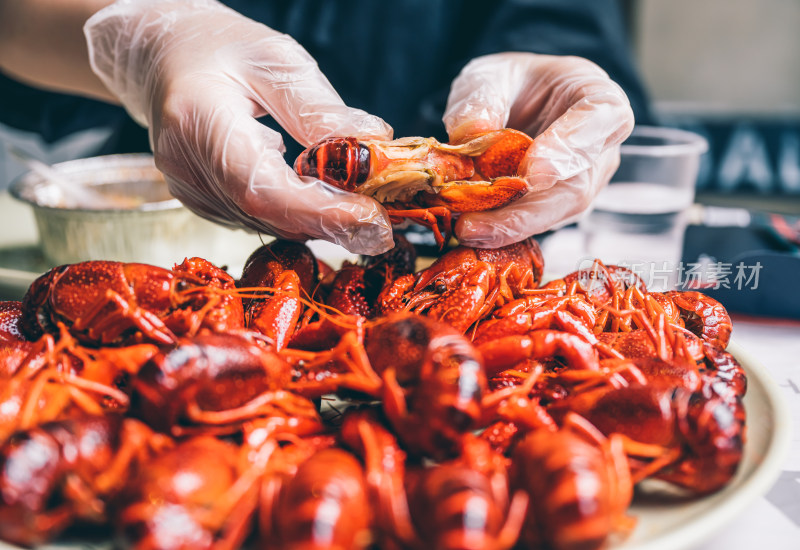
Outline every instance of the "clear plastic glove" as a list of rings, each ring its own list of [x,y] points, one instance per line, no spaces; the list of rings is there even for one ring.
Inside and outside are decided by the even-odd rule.
[[[633,131],[634,119],[627,97],[602,69],[586,59],[515,52],[489,55],[472,60],[453,82],[444,117],[444,121],[451,141],[463,140],[480,133],[507,127],[523,131],[535,138],[521,166],[521,174],[527,181],[530,190],[521,199],[497,210],[462,214],[456,225],[455,232],[460,242],[467,245],[492,248],[506,245],[547,230],[573,219],[590,205],[592,200],[612,176],[619,164],[619,144]]]
[[[138,122],[147,126],[157,166],[166,176],[172,194],[200,216],[231,226],[241,226],[289,239],[319,238],[334,242],[355,253],[379,254],[393,245],[391,225],[383,207],[368,197],[335,189],[315,179],[297,176],[284,160],[281,135],[257,122],[256,118],[269,114],[304,147],[331,135],[347,135],[376,139],[392,139],[392,129],[381,119],[345,105],[310,55],[294,40],[211,0],[121,0],[97,12],[85,25],[92,68]]]

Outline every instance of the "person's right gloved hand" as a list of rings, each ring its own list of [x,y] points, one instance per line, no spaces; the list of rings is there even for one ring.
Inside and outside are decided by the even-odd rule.
[[[504,52],[476,58],[466,65],[453,83],[443,119],[452,141],[459,142],[491,130],[507,127],[523,131],[534,138],[520,166],[520,175],[527,182],[528,192],[518,200],[495,210],[467,213],[460,216],[455,228],[459,241],[469,246],[500,247],[574,221],[608,182],[619,165],[621,143],[633,130],[634,116],[625,93],[602,69],[587,59],[571,56],[557,56],[520,52]]]
[[[281,135],[259,123],[255,118],[269,114],[304,147],[329,136],[344,135],[375,139],[392,139],[392,129],[381,119],[345,105],[307,52],[293,39],[247,18],[212,0],[121,0],[94,14],[84,26],[93,70],[139,123],[147,126],[157,166],[165,174],[172,194],[200,216],[231,226],[241,226],[289,239],[321,238],[341,245],[353,253],[378,254],[393,246],[391,225],[384,209],[369,197],[335,189],[309,177],[298,177],[283,159]]]

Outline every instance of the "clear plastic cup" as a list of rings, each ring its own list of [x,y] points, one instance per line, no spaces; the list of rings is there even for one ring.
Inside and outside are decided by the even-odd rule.
[[[678,282],[684,234],[688,211],[693,203],[701,155],[709,149],[705,138],[692,132],[672,128],[639,126],[621,146],[620,166],[607,187],[596,197],[590,210],[579,223],[587,260],[599,259],[605,263],[626,265],[641,276],[651,290],[666,290],[674,288]]]

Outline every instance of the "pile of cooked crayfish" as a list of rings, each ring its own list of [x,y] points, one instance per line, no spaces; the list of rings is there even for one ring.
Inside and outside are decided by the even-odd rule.
[[[631,270],[599,263],[543,284],[541,251],[533,239],[495,250],[455,247],[418,272],[414,248],[399,236],[392,251],[331,269],[303,244],[277,240],[258,249],[249,257],[239,280],[202,258],[189,258],[169,269],[140,264],[94,261],[56,267],[34,281],[21,301],[0,302],[0,539],[30,547],[66,535],[77,526],[100,525],[122,547],[141,549],[331,548],[494,549],[524,548],[593,549],[630,533],[637,519],[628,515],[635,487],[646,480],[700,496],[721,489],[735,476],[745,441],[745,371],[726,349],[732,328],[724,306],[699,292],[651,292]]]

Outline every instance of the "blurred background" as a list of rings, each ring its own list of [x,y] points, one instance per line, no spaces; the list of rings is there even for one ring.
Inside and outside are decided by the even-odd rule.
[[[702,205],[702,214],[691,222],[685,233],[682,260],[684,264],[733,265],[744,259],[748,265],[765,264],[762,273],[778,277],[763,286],[783,289],[800,275],[800,62],[800,0],[619,0],[636,66],[649,95],[657,124],[695,131],[709,140],[709,151],[702,156],[696,188],[696,202]],[[37,135],[20,132],[0,124],[0,190],[28,169],[8,151],[12,145],[49,163],[103,154],[109,147],[111,131],[102,129],[80,132],[48,144]],[[762,292],[717,296],[739,311],[800,317],[800,303],[787,303],[782,293],[774,293],[774,305],[768,305]],[[10,242],[27,242],[32,221],[28,218],[4,221],[4,234],[19,232],[21,237]],[[574,269],[575,260],[559,244],[557,257],[568,263],[564,266],[553,265],[557,272]],[[2,268],[19,261],[4,254]],[[60,108],[66,112],[72,107],[67,102]]]
[[[789,214],[800,214],[800,62],[800,3],[796,0],[621,0],[637,65],[653,101],[656,115],[662,124],[687,128],[702,134],[710,141],[710,151],[704,157],[698,184],[698,201],[711,204],[740,205]],[[52,144],[43,144],[37,136],[16,132],[0,124],[0,189],[26,169],[7,152],[7,143],[18,142],[23,150],[38,154],[39,158],[51,163],[96,154],[107,137],[102,130],[82,133]]]
[[[709,140],[710,149],[703,159],[697,186],[697,200],[702,203],[745,206],[790,214],[800,214],[800,62],[800,3],[795,0],[670,0],[627,0],[624,5],[636,61],[661,123],[686,128],[702,134]]]

